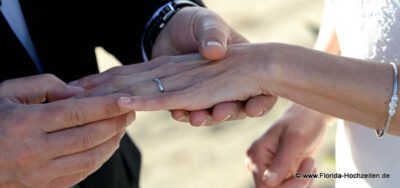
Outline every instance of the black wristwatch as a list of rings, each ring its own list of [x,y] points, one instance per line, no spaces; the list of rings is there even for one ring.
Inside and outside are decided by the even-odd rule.
[[[174,0],[165,5],[158,10],[151,19],[146,25],[142,38],[141,42],[142,54],[144,60],[147,61],[152,58],[151,57],[152,53],[152,49],[156,40],[158,35],[167,23],[178,11],[184,7],[193,6],[200,6],[198,4],[188,0]]]

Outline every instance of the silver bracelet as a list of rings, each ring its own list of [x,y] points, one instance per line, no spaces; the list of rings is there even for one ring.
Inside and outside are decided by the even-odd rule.
[[[383,129],[384,130],[376,130],[376,133],[379,138],[382,138],[388,130],[390,126],[392,118],[395,115],[398,102],[398,97],[397,93],[398,87],[398,68],[396,64],[392,62],[390,64],[392,65],[394,72],[394,80],[393,91],[390,103],[389,104],[388,117],[386,121],[385,126]]]

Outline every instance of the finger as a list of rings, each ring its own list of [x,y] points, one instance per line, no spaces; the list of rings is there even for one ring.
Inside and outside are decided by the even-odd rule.
[[[172,110],[171,112],[171,116],[177,121],[184,122],[189,122],[189,112],[185,110]]]
[[[169,110],[184,109],[193,110],[189,108],[191,107],[190,102],[189,100],[193,97],[188,96],[191,95],[185,92],[181,91],[180,92],[162,93],[157,94],[152,96],[137,96],[131,97],[132,103],[130,104],[130,108],[134,109],[136,111],[148,111]]]
[[[133,109],[141,111],[171,110],[182,109],[192,111],[210,108],[215,105],[222,102],[235,100],[235,94],[226,95],[226,92],[223,90],[218,90],[214,93],[212,93],[214,97],[209,97],[205,100],[205,93],[209,94],[211,89],[206,87],[206,85],[204,82],[196,83],[196,87],[193,86],[194,84],[188,80],[183,84],[177,84],[176,87],[180,87],[180,89],[175,89],[178,91],[173,91],[169,92],[161,93],[150,96],[139,96],[131,97],[133,101],[131,107]],[[192,97],[195,93],[200,95],[197,97]],[[170,81],[166,83],[174,83]],[[176,81],[179,82],[179,80]]]
[[[247,151],[247,161],[246,159],[247,168],[252,172],[253,178],[254,181],[257,188],[264,188],[265,184],[263,180],[263,174],[264,172],[271,163],[275,155],[268,145],[270,145],[274,144],[274,143],[277,138],[278,134],[273,134],[273,132],[268,131],[265,135],[256,140]]]
[[[305,188],[309,186],[311,184],[312,180],[311,178],[305,178],[299,177],[301,178],[292,177],[291,178],[285,181],[281,187],[282,188]],[[306,174],[315,173],[315,161],[311,158],[306,158],[302,163],[298,171],[299,174]]]
[[[248,100],[245,106],[245,110],[246,114],[250,117],[259,117],[265,114],[270,111],[277,101],[277,97],[273,96],[269,96],[261,95],[262,96],[257,96],[252,98]]]
[[[217,122],[230,120],[241,119],[245,117],[245,114],[243,110],[243,103],[241,102],[224,102],[226,103],[221,103],[214,106],[212,113],[213,120],[217,121]]]
[[[268,169],[264,173],[264,183],[270,187],[274,187],[281,184],[283,180],[287,177],[288,174],[293,174],[299,165],[298,159],[302,150],[302,142],[301,142],[289,136],[284,139],[281,139],[279,146],[279,150],[278,150],[274,159]]]
[[[131,81],[139,82],[148,79],[154,79],[156,75],[160,77],[164,75],[168,75],[174,73],[177,71],[183,71],[182,67],[188,69],[192,68],[195,66],[199,66],[205,61],[197,54],[187,54],[189,55],[177,56],[165,56],[154,59],[150,61],[138,64],[128,65],[116,67],[110,69],[102,73],[98,74],[94,74],[69,83],[71,85],[82,87],[86,89],[92,89],[104,84],[104,83],[109,82],[115,86],[120,85],[124,83],[122,78],[131,79]],[[159,68],[160,66],[166,64],[168,67]],[[169,67],[175,67],[173,68],[168,68]]]
[[[191,70],[202,65],[205,61],[197,54],[190,54],[188,55],[166,58],[169,59],[162,64],[160,64],[155,68],[150,70],[137,73],[127,74],[112,77],[108,81],[103,84],[79,94],[80,95],[75,96],[78,98],[96,96],[100,96],[112,93],[129,93],[133,95],[148,95],[158,93],[159,89],[153,80],[157,78],[162,79],[166,77],[163,84],[167,91],[172,91],[187,86],[187,80],[181,79],[174,75],[183,73],[188,70]],[[188,73],[185,74],[180,77],[189,78],[194,75],[186,76]],[[163,57],[157,59],[163,59]]]
[[[126,95],[122,94],[115,94],[106,96],[78,99],[72,99],[56,102],[45,104],[41,106],[42,109],[38,110],[38,118],[41,118],[37,121],[46,122],[40,125],[41,129],[46,132],[52,132],[65,129],[79,126],[85,124],[118,116],[133,110],[131,108],[132,99]],[[43,117],[52,117],[48,118],[43,119]]]
[[[81,79],[70,82],[69,85],[77,86],[82,87],[86,89],[91,89],[103,84],[104,83],[117,76],[122,76],[149,71],[153,69],[166,62],[170,61],[174,58],[169,56],[165,56],[163,57],[157,58],[151,61],[142,63],[122,66],[114,67],[104,72],[97,74],[90,75],[82,78]]]
[[[121,115],[117,117],[77,127],[65,130],[55,132],[47,134],[47,141],[49,144],[49,150],[48,154],[52,157],[59,157],[70,154],[84,151],[99,145],[110,139],[114,136],[126,130],[124,129],[133,122],[135,118],[135,114],[132,112],[127,114]]]
[[[198,111],[194,111],[190,112],[190,124],[193,126],[199,127],[204,126],[209,123],[212,119],[211,114],[209,110],[196,110]]]
[[[263,173],[266,169],[267,167],[268,159],[267,159],[262,156],[253,156],[252,158],[248,158],[247,167],[251,172],[253,177],[254,182],[256,186],[256,188],[264,188],[265,186],[264,182],[262,178],[263,177]]]
[[[210,60],[216,60],[225,57],[227,50],[227,43],[230,36],[230,28],[223,20],[223,19],[216,14],[207,10],[205,10],[201,12],[200,11],[198,19],[195,20],[194,27],[195,35],[198,38],[199,50],[203,57]]]
[[[100,145],[90,150],[66,156],[61,157],[56,159],[50,163],[49,168],[46,169],[45,174],[47,173],[50,177],[52,172],[60,172],[56,175],[52,175],[56,178],[68,175],[85,172],[91,172],[98,168],[102,165],[109,159],[119,146],[121,136],[125,133],[121,133],[116,135],[107,141]]]
[[[42,103],[46,101],[53,101],[57,100],[64,99],[71,97],[78,93],[84,91],[81,87],[69,86],[58,78],[53,75],[49,74],[44,74],[42,75],[33,76],[9,80],[2,83],[0,89],[0,93],[5,97],[9,97],[15,99],[16,102],[26,104],[33,104]]]

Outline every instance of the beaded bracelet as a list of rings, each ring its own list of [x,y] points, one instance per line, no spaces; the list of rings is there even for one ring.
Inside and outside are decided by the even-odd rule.
[[[387,119],[384,127],[383,130],[376,130],[376,133],[379,138],[382,138],[388,130],[390,126],[392,118],[396,112],[396,111],[398,100],[397,89],[398,91],[398,68],[396,64],[392,62],[390,64],[392,65],[394,72],[394,80],[393,91],[390,103],[389,104],[388,117]]]

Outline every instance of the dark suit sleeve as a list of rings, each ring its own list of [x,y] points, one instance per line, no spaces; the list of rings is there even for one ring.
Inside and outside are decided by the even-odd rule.
[[[95,6],[96,12],[93,16],[94,32],[96,45],[104,47],[109,52],[115,56],[124,64],[138,63],[143,61],[140,48],[141,37],[147,23],[156,11],[157,9],[171,1],[169,0],[117,0],[113,1],[97,0],[96,7]],[[204,6],[201,0],[191,0],[203,6]]]

